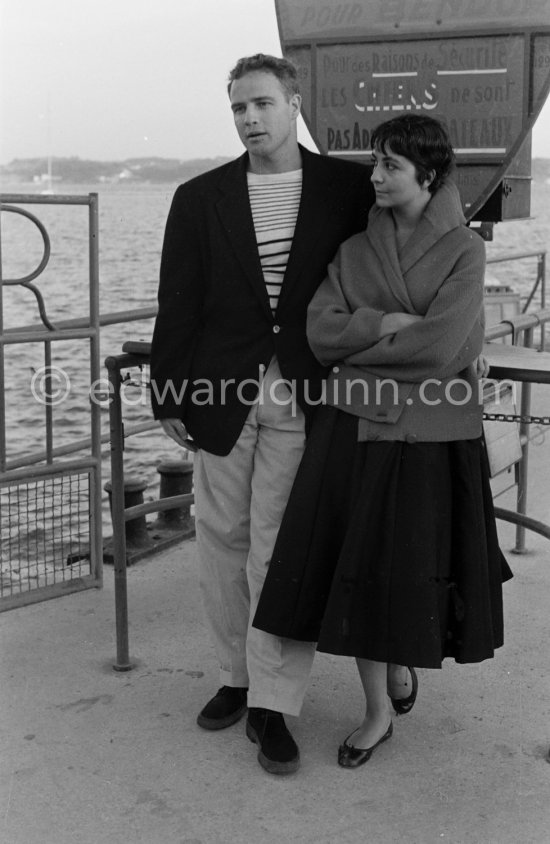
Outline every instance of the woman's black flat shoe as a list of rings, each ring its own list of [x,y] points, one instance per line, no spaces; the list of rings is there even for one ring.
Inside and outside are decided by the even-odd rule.
[[[416,701],[418,690],[418,678],[415,669],[412,667],[407,667],[412,679],[412,689],[411,693],[408,697],[399,699],[390,696],[391,703],[397,715],[406,714],[411,711]]]
[[[348,743],[348,739],[354,734],[350,734],[338,750],[338,764],[347,768],[356,768],[365,763],[369,760],[374,750],[382,743],[391,737],[393,732],[393,725],[391,721],[388,729],[379,741],[369,748],[365,749],[357,748]]]

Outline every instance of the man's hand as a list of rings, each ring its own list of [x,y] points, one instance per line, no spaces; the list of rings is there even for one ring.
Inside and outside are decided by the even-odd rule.
[[[476,374],[479,379],[487,377],[489,373],[490,369],[490,365],[486,357],[482,354],[480,354],[474,363]]]
[[[198,450],[192,439],[190,438],[182,421],[176,418],[160,419],[163,430],[172,440],[185,449],[195,452]]]

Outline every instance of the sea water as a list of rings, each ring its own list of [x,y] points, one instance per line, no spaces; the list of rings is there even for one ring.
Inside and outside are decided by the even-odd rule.
[[[164,227],[175,185],[133,185],[119,184],[76,186],[62,184],[62,193],[81,196],[93,192],[99,194],[99,296],[101,314],[155,306]],[[24,205],[26,209],[43,223],[50,238],[51,254],[46,268],[33,283],[41,291],[48,320],[55,326],[59,320],[89,316],[89,252],[88,206]],[[22,455],[45,450],[45,407],[35,396],[37,385],[32,376],[45,364],[43,343],[28,343],[5,347],[6,434],[8,462]],[[90,340],[70,340],[52,342],[52,364],[66,375],[68,390],[65,399],[53,407],[53,448],[90,436]],[[2,261],[4,278],[17,279],[31,273],[40,262],[45,247],[38,227],[21,215],[5,211],[2,215]],[[159,476],[155,466],[164,459],[179,459],[184,453],[165,436],[160,428],[128,439],[125,445],[125,475],[147,481],[146,500],[158,496]],[[124,340],[151,340],[153,319],[144,321],[103,327],[100,336],[100,375],[105,384],[98,385],[98,396],[107,382],[107,371],[103,364],[106,356],[121,354]],[[39,309],[33,292],[20,285],[6,285],[3,290],[4,328],[12,328],[40,323]],[[138,423],[152,419],[146,390],[135,388],[126,390],[127,401],[122,411],[127,424]],[[3,185],[2,193],[34,193],[34,185]],[[106,536],[111,532],[107,495],[104,491],[103,523]],[[102,468],[103,484],[111,477],[107,443]],[[101,406],[102,434],[109,432],[108,405]],[[87,452],[80,452],[73,457],[82,457]]]
[[[165,221],[176,185],[121,184],[62,186],[63,194],[87,195],[90,191],[99,194],[99,286],[100,312],[126,311],[155,305],[161,252]],[[51,257],[45,270],[34,282],[43,295],[47,316],[51,322],[88,315],[88,209],[84,206],[25,205],[46,226],[51,242]],[[32,394],[32,375],[44,365],[43,344],[35,343],[6,347],[7,459],[45,449],[44,408]],[[70,386],[66,399],[54,408],[54,448],[90,435],[89,391],[90,387],[89,340],[52,342],[52,364],[66,372]],[[488,257],[547,249],[550,245],[550,185],[542,177],[532,185],[532,219],[495,225],[493,242],[487,244]],[[145,501],[158,497],[159,476],[156,468],[160,461],[188,456],[158,429],[127,439],[125,446],[125,475],[146,480]],[[17,279],[31,272],[42,259],[43,245],[39,230],[19,214],[2,214],[2,257],[4,278]],[[39,323],[38,305],[30,289],[11,285],[4,288],[4,328]],[[124,340],[151,340],[153,320],[103,327],[100,339],[102,378],[108,378],[102,363],[106,356],[120,354]],[[508,285],[526,297],[535,279],[535,260],[490,265],[487,280]],[[152,419],[146,390],[128,390],[123,413],[127,424]],[[32,193],[34,185],[3,185],[3,193]],[[104,492],[103,522],[105,535],[111,534],[107,496]],[[103,483],[111,477],[107,446],[103,467]],[[102,407],[102,433],[109,432],[108,408]]]

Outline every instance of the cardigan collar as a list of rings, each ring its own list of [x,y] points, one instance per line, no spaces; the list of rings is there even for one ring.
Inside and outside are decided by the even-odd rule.
[[[393,294],[407,312],[416,313],[405,282],[404,276],[431,247],[450,231],[465,223],[458,190],[454,183],[448,182],[441,186],[431,199],[414,231],[400,252],[397,247],[395,225],[391,210],[373,206],[369,215],[369,222],[366,234],[371,246],[381,262],[386,280],[390,286]]]
[[[366,234],[372,248],[381,262],[385,278],[394,295],[406,312],[416,313],[408,291],[404,276],[430,248],[449,232],[465,223],[458,190],[454,183],[448,181],[435,193],[426,207],[416,228],[400,252],[397,247],[395,226],[391,210],[373,206],[369,215],[369,222]]]
[[[376,206],[370,211],[369,224],[374,238],[382,237],[386,249],[395,253],[394,259],[400,267],[402,273],[406,273],[426,252],[434,244],[450,231],[466,223],[462,209],[460,197],[457,187],[451,180],[442,185],[432,197],[425,209],[414,231],[399,253],[397,249],[393,216],[390,209],[383,209]]]
[[[403,272],[407,272],[426,251],[446,234],[456,228],[465,224],[465,218],[463,213],[458,189],[452,181],[442,185],[432,197],[411,237],[404,246],[401,255],[401,265]]]

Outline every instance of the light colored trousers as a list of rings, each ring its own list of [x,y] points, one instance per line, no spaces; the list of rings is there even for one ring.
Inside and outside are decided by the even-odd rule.
[[[279,638],[256,629],[251,626],[282,517],[305,444],[303,412],[293,403],[290,391],[283,381],[277,362],[273,359],[264,377],[258,401],[252,407],[241,434],[229,455],[223,458],[201,450],[196,454],[194,471],[196,527],[201,589],[206,616],[220,666],[221,685],[249,687],[248,706],[265,708],[291,715],[299,715],[305,693],[315,651],[315,644]]]

